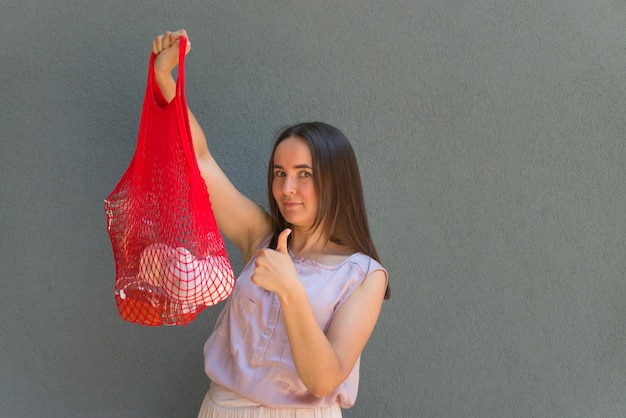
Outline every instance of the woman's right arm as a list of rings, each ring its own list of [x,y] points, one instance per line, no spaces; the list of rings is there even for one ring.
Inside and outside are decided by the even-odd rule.
[[[236,189],[214,159],[209,151],[204,133],[194,115],[189,110],[189,119],[194,148],[200,170],[211,196],[212,209],[221,232],[241,250],[245,263],[254,252],[271,229],[269,216],[264,210]],[[171,73],[178,63],[179,49],[179,38],[187,35],[185,29],[174,32],[167,32],[155,38],[152,43],[152,52],[156,54],[154,65],[156,81],[165,99],[169,102],[174,98],[176,90],[176,83]],[[188,42],[186,54],[191,49],[190,42]]]

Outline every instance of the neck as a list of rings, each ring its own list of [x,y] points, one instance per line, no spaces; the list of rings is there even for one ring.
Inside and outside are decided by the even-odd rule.
[[[322,252],[331,242],[319,232],[319,229],[314,231],[293,226],[292,228],[290,248],[295,252]]]
[[[303,230],[293,226],[290,248],[297,256],[305,258],[318,259],[325,256],[332,255],[338,255],[345,256],[353,253],[353,250],[342,245],[333,242],[323,235],[318,231]]]

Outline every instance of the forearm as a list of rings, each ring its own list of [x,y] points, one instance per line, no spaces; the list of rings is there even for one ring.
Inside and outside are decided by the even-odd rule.
[[[172,101],[175,96],[176,92],[176,83],[171,73],[167,72],[160,71],[155,67],[155,80],[163,97],[168,103]]]
[[[317,322],[310,303],[303,288],[301,288],[287,297],[281,297],[281,307],[284,314],[285,322],[294,362],[299,376],[311,393],[318,397],[322,397],[333,391],[348,376],[346,372],[330,342]]]

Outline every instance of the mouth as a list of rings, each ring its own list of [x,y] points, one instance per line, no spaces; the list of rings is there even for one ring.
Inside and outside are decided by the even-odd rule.
[[[301,205],[301,203],[297,202],[282,202],[283,207],[288,208],[293,208],[297,207]]]

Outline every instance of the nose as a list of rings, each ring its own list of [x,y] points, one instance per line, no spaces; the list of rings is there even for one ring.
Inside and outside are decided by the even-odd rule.
[[[283,181],[282,190],[283,194],[287,195],[295,193],[296,187],[296,179],[295,179],[291,176],[285,176]]]

